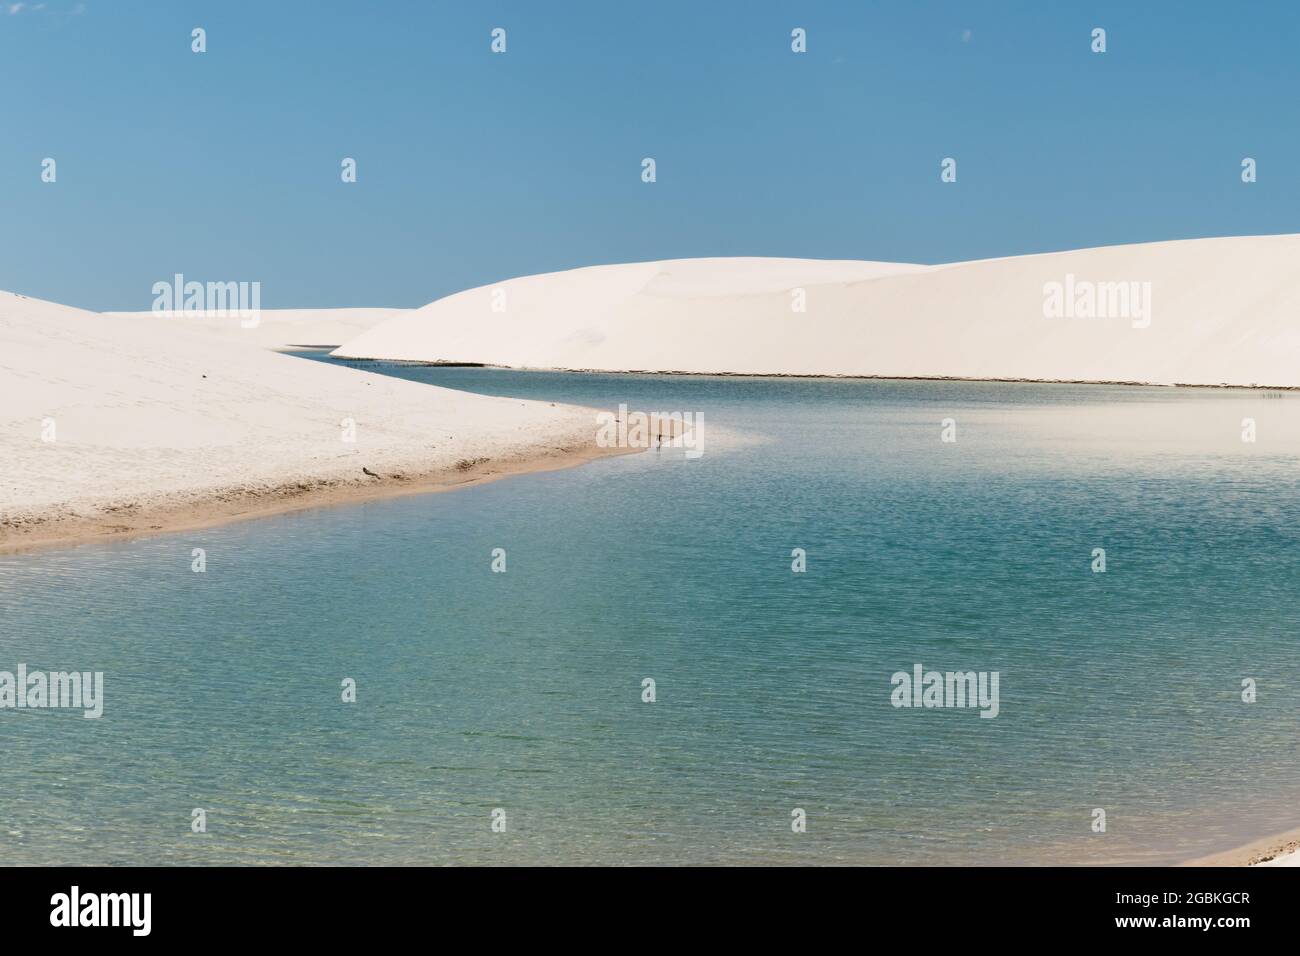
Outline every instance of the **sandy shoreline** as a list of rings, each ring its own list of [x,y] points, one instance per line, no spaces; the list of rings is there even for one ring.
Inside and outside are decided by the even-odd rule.
[[[467,462],[463,467],[437,469],[422,473],[404,473],[307,481],[292,481],[260,487],[213,488],[210,492],[184,496],[143,509],[106,505],[93,514],[38,517],[19,528],[0,525],[0,554],[132,539],[147,536],[200,530],[230,523],[277,516],[298,511],[407,496],[457,490],[510,477],[569,468],[614,455],[633,453],[642,449],[600,448],[594,444],[552,449],[535,455]]]
[[[734,371],[692,371],[637,369],[606,370],[597,368],[533,367],[367,357],[334,356],[344,362],[359,365],[365,363],[401,366],[441,368],[480,368],[492,370],[571,374],[630,375],[687,378],[732,378],[774,380],[847,381],[928,383],[932,382],[998,384],[1100,386],[1192,390],[1231,391],[1300,392],[1300,385],[1167,383],[1137,380],[1065,379],[1022,377],[984,377],[925,375],[897,375],[786,373]],[[305,346],[284,349],[285,352],[310,351]],[[325,351],[328,347],[316,347],[316,351]]]
[[[1262,865],[1279,866],[1293,866],[1300,862],[1297,852],[1300,847],[1300,827],[1263,837],[1232,849],[1184,861],[1179,866],[1212,867],[1232,867]]]
[[[191,529],[325,505],[456,488],[512,475],[571,466],[629,449],[598,447],[598,409],[472,394],[281,354],[267,348],[284,340],[318,338],[337,330],[341,318],[333,311],[268,314],[253,338],[237,325],[100,314],[0,292],[0,552]],[[345,315],[351,324],[381,320],[387,312]]]

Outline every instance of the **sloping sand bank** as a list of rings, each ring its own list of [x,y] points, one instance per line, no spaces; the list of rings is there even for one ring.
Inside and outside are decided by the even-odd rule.
[[[474,395],[277,354],[235,335],[228,337],[178,321],[102,315],[0,292],[0,551],[114,535],[177,529],[338,501],[452,487],[523,471],[561,467],[611,452],[597,447],[594,409]]]
[[[1300,235],[1161,242],[932,266],[778,259],[697,259],[603,266],[509,280],[459,293],[385,321],[344,344],[335,354],[346,357],[470,363],[526,368],[743,374],[890,377],[1300,387]]]

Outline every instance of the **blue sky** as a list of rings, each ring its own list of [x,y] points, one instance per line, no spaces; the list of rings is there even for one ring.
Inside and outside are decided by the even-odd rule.
[[[0,0],[0,58],[8,84],[0,117],[0,288],[94,309],[149,309],[152,284],[180,271],[193,280],[261,280],[264,307],[417,306],[449,292],[511,276],[609,262],[696,256],[752,255],[938,262],[1128,242],[1299,231],[1300,4],[1277,2],[827,2],[451,2],[392,0],[50,0],[22,5]],[[358,160],[358,183],[340,182],[342,157]],[[940,183],[939,162],[956,157],[958,182]],[[507,29],[508,53],[492,55],[489,32]],[[1242,157],[1257,159],[1259,182],[1241,183]],[[790,30],[808,30],[808,53],[791,53]],[[190,30],[207,29],[208,53],[191,53]],[[1090,31],[1107,29],[1107,53],[1090,52]],[[42,158],[56,158],[58,182],[41,183]],[[642,183],[640,161],[654,156],[659,181]]]

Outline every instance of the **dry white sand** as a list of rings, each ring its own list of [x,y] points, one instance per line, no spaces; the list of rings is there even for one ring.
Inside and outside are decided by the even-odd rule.
[[[108,316],[0,292],[0,550],[101,535],[181,528],[345,499],[440,488],[514,472],[572,464],[607,452],[596,448],[594,410],[470,394],[285,356],[181,321]],[[355,423],[355,441],[346,441],[345,420]]]
[[[346,342],[335,354],[347,357],[478,363],[505,367],[747,374],[918,377],[1300,387],[1300,236],[1264,236],[1128,245],[936,266],[777,259],[698,259],[605,266],[513,279],[459,293],[388,320]],[[1088,283],[1149,283],[1150,323],[1134,309],[1116,318],[1045,318],[1045,285],[1073,281],[1077,300]],[[795,311],[797,288],[804,291],[806,312]]]
[[[174,315],[164,315],[152,312],[107,312],[102,314],[111,317],[170,323],[242,344],[274,349],[313,347],[336,347],[407,310],[384,308],[342,308],[338,309],[262,309],[255,324],[236,315],[223,315],[204,311]]]

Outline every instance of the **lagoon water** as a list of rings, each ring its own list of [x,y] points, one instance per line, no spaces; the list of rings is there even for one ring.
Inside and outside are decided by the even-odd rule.
[[[365,364],[370,369],[471,391],[651,411],[703,412],[706,426],[703,457],[656,451],[444,493],[332,508],[140,540],[0,557],[0,669],[103,670],[105,715],[92,721],[73,711],[0,711],[0,863],[850,863],[1171,862],[1300,825],[1300,768],[1295,749],[1300,681],[1300,442],[1292,440],[1300,399],[1252,392],[1056,385],[581,375]],[[1000,672],[1000,714],[891,706],[892,673],[927,669]],[[193,547],[207,549],[207,573],[190,571]],[[507,573],[491,573],[491,550],[506,548]],[[793,548],[807,550],[807,573],[791,573]],[[343,678],[356,679],[357,703],[341,703]],[[1258,421],[1257,442],[1241,441],[1242,418]],[[207,833],[191,833],[192,809],[206,810]],[[793,809],[807,811],[807,833],[791,832]],[[1106,833],[1092,833],[1093,809],[1106,809]],[[1106,573],[1092,572],[1094,548],[1106,549]],[[955,420],[956,442],[940,441],[944,418]],[[492,832],[493,809],[505,809],[506,832]],[[1242,702],[1245,678],[1257,681],[1257,701]],[[656,702],[641,701],[645,677],[655,679]]]

